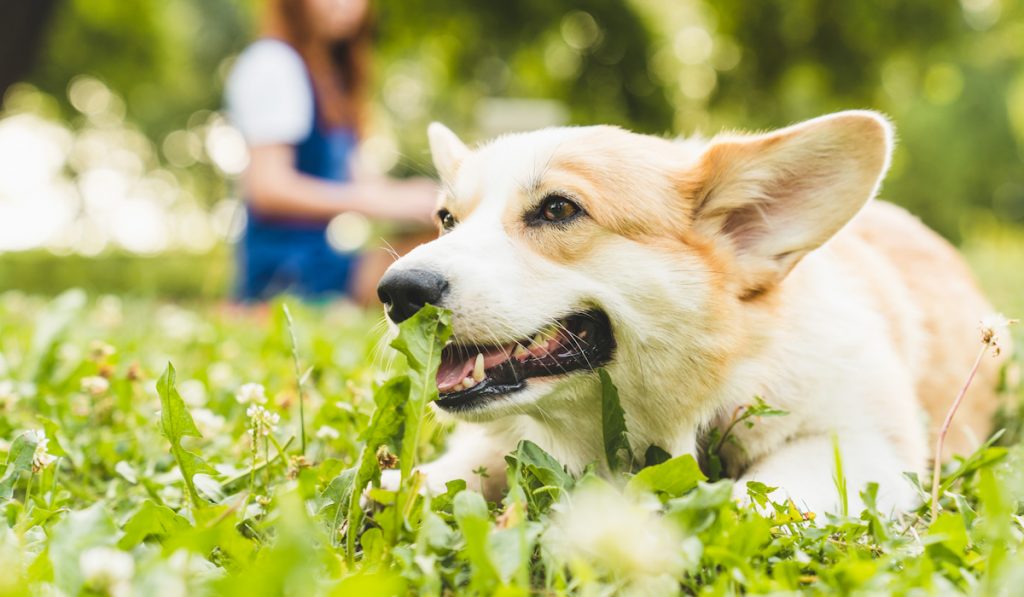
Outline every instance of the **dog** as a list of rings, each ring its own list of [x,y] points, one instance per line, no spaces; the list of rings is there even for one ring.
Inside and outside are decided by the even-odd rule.
[[[728,426],[735,413],[757,397],[788,414],[736,426],[722,453],[738,499],[746,499],[746,481],[760,481],[809,512],[837,512],[841,501],[834,478],[837,447],[853,508],[863,505],[857,494],[869,483],[878,483],[877,506],[890,511],[913,508],[919,498],[903,473],[924,471],[935,433],[981,348],[977,323],[992,310],[956,250],[903,209],[874,198],[890,162],[895,135],[888,119],[871,111],[845,111],[764,134],[721,134],[710,139],[668,140],[608,126],[568,127],[505,135],[472,150],[439,122],[427,129],[434,162],[443,183],[438,211],[439,237],[395,261],[377,287],[392,324],[404,320],[428,303],[451,310],[453,335],[437,375],[437,409],[459,420],[444,456],[421,467],[429,487],[442,491],[447,480],[476,479],[483,466],[482,491],[494,500],[506,486],[504,457],[524,438],[535,442],[574,472],[604,460],[600,368],[606,369],[618,390],[634,455],[656,445],[673,455],[698,454],[701,434]],[[1000,359],[985,359],[945,444],[950,452],[966,453],[985,439],[996,407]],[[397,482],[390,471],[384,485]]]

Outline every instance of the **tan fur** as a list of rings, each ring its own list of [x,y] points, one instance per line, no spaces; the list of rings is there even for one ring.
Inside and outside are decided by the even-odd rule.
[[[848,260],[857,275],[893,277],[888,283],[870,284],[880,309],[886,316],[896,344],[901,346],[910,366],[915,367],[919,400],[926,410],[933,439],[957,393],[963,385],[981,346],[977,313],[991,313],[992,308],[981,292],[966,264],[951,245],[901,208],[879,201],[865,209],[839,241],[852,243],[859,239],[863,251],[875,254]],[[965,405],[954,420],[945,448],[945,456],[970,453],[990,435],[993,416],[999,405],[996,389],[1001,366],[1010,347],[1005,338],[1002,357],[986,357],[967,395]],[[897,292],[906,292],[913,303],[914,313],[889,308],[888,297]],[[908,333],[903,330],[910,325],[919,325],[921,336],[919,346],[908,346]],[[889,267],[892,272],[878,272]]]

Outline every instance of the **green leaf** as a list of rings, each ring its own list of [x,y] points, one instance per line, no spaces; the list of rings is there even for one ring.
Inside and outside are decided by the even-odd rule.
[[[994,434],[970,456],[961,460],[957,469],[942,480],[940,492],[948,491],[958,479],[965,478],[977,471],[1003,459],[1007,456],[1008,452],[1006,448],[994,445],[1001,437],[1005,430],[1000,430]]]
[[[964,556],[969,540],[963,517],[956,513],[942,512],[929,527],[928,534],[924,540],[931,555],[936,558],[947,557],[957,561]],[[947,553],[942,548],[949,551]]]
[[[404,355],[408,366],[408,372],[385,385],[387,391],[378,402],[372,418],[371,430],[364,434],[366,441],[356,473],[355,486],[361,492],[369,481],[379,478],[379,465],[376,459],[376,450],[384,443],[397,444],[401,482],[393,510],[398,520],[404,521],[416,491],[410,484],[411,473],[416,462],[424,416],[428,404],[437,399],[436,373],[441,361],[442,350],[451,334],[450,313],[431,305],[426,305],[412,317],[400,323],[398,335],[390,345]],[[355,538],[362,516],[359,500],[352,498],[349,505],[349,532],[346,545],[346,554],[350,561],[354,558]],[[400,525],[390,523],[388,539],[393,541]]]
[[[631,478],[627,484],[627,490],[634,491],[648,491],[673,497],[678,497],[696,487],[699,482],[706,481],[707,477],[702,473],[697,462],[692,455],[684,454],[657,465],[645,468]]]
[[[141,507],[127,522],[124,527],[124,535],[118,543],[118,547],[127,550],[132,548],[151,537],[162,538],[182,529],[186,529],[191,526],[187,519],[179,515],[169,508],[158,504],[150,500],[146,500]]]
[[[436,373],[440,364],[442,350],[451,333],[449,312],[427,304],[412,317],[399,324],[399,334],[390,345],[406,357],[410,369],[408,374],[410,386],[405,412],[405,425],[399,457],[399,463],[403,480],[407,480],[414,465],[418,448],[421,423],[427,404],[437,399]]]
[[[451,312],[427,304],[417,313],[399,324],[399,334],[390,345],[407,357],[410,367],[417,373],[428,372],[432,369],[436,372],[440,359],[440,350],[451,335]],[[436,383],[434,389],[436,395]]]
[[[645,453],[644,462],[644,466],[648,467],[663,463],[671,459],[672,455],[657,445],[650,445]]]
[[[164,436],[173,444],[179,443],[183,437],[202,437],[175,386],[176,372],[172,364],[168,363],[167,368],[157,382],[157,389],[161,403],[161,430]]]
[[[380,467],[376,456],[378,448],[382,445],[393,443],[401,437],[406,399],[409,394],[410,382],[408,376],[399,376],[389,380],[374,393],[376,407],[366,430],[361,437],[365,442],[356,465],[351,489],[347,491],[348,496],[347,507],[348,532],[346,538],[346,556],[350,562],[354,561],[356,540],[363,518],[363,512],[359,497],[363,489],[371,482],[378,483],[380,476]],[[333,490],[341,495],[345,494],[343,482]]]
[[[37,420],[39,420],[49,441],[48,443],[47,450],[52,455],[61,457],[68,456],[66,451],[61,444],[58,438],[59,428],[55,421],[42,415],[37,415]]]
[[[31,471],[33,458],[37,444],[32,433],[22,433],[12,442],[5,466],[3,470],[3,475],[0,479],[0,500],[8,500],[12,498],[15,485],[20,477],[21,473]]]
[[[747,420],[753,417],[770,417],[785,416],[789,414],[787,411],[773,407],[765,402],[763,398],[759,396],[754,396],[754,405],[748,405],[744,410],[741,420],[745,420],[748,427],[753,427],[753,423]]]
[[[602,428],[605,453],[609,470],[616,472],[627,469],[632,463],[633,457],[628,438],[624,412],[621,406],[617,389],[605,369],[600,369],[599,373],[601,384],[602,406]]]
[[[696,488],[683,496],[669,501],[667,515],[674,520],[689,534],[696,534],[710,527],[722,513],[721,511],[731,505],[733,485],[732,481],[720,481],[715,483],[698,483]]]
[[[557,487],[561,489],[570,489],[573,485],[573,478],[557,460],[536,444],[528,440],[522,440],[518,445],[516,451],[506,457],[506,461],[512,466],[518,465],[520,469],[532,476],[543,485]]]
[[[330,482],[321,494],[321,504],[318,513],[326,516],[331,519],[335,517],[338,508],[343,507],[347,504],[352,494],[356,472],[356,468],[350,468],[342,471],[334,478]]]
[[[558,500],[561,494],[570,490],[575,484],[575,480],[559,462],[541,448],[528,440],[522,440],[514,453],[506,455],[505,459],[510,469],[514,470],[519,483],[524,490],[528,501],[532,510],[544,512]]]
[[[195,487],[193,478],[195,474],[202,473],[217,475],[217,471],[210,466],[198,455],[184,449],[181,445],[181,438],[186,437],[202,437],[175,385],[176,372],[172,364],[168,363],[167,368],[157,382],[157,389],[161,404],[161,429],[163,436],[171,443],[171,452],[179,467],[191,500],[195,507],[200,507],[202,503]]]
[[[487,505],[483,497],[479,494],[470,490],[465,490],[456,495],[453,504],[453,515],[463,536],[465,544],[462,552],[471,565],[471,589],[479,594],[489,594],[498,579],[498,573],[489,552],[488,537],[491,526]]]

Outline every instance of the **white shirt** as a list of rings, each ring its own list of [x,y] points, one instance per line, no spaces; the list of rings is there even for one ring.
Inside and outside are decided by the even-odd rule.
[[[252,44],[239,55],[226,82],[225,95],[229,119],[251,146],[279,144],[296,145],[309,135],[314,125],[314,98],[307,70],[301,57],[295,49],[282,41],[271,39],[262,39]]]

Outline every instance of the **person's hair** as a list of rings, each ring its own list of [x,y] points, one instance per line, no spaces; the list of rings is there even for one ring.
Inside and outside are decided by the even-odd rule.
[[[372,30],[372,14],[370,2],[357,30],[347,38],[328,42],[327,52],[330,62],[326,69],[319,68],[310,61],[317,44],[323,43],[313,35],[307,0],[266,0],[263,34],[280,39],[293,47],[300,55],[306,64],[317,99],[318,115],[326,124],[334,126],[347,125],[359,131],[364,123],[369,73]]]

